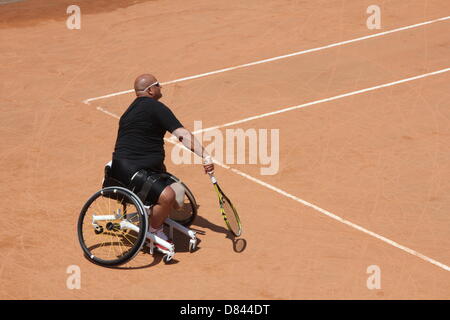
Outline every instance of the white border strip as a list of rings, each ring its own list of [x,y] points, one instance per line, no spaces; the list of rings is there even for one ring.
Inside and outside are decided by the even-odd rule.
[[[428,21],[407,26],[383,32],[335,43],[324,46],[296,52],[271,58],[248,63],[231,67],[221,69],[213,71],[192,76],[190,76],[162,83],[160,84],[164,85],[195,79],[225,72],[261,64],[275,61],[291,57],[327,49],[344,45],[385,35],[410,29],[415,28],[434,23],[444,21],[450,19],[450,16],[444,17]],[[108,98],[133,92],[135,90],[132,89],[87,99],[82,102],[88,104],[93,101]]]
[[[106,114],[111,116],[112,117],[117,118],[115,119],[119,119],[121,118],[117,115],[101,107],[97,107],[96,109],[100,111],[105,113]]]

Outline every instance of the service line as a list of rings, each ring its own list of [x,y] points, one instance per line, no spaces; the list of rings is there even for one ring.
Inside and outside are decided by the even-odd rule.
[[[278,114],[311,106],[326,102],[328,102],[355,95],[372,91],[400,84],[407,82],[416,80],[444,73],[450,71],[450,68],[445,68],[439,70],[415,76],[379,85],[346,93],[327,98],[322,99],[294,106],[283,108],[278,110],[257,115],[238,120],[220,125],[215,126],[199,130],[192,132],[195,134],[209,131],[231,126],[258,119]]]

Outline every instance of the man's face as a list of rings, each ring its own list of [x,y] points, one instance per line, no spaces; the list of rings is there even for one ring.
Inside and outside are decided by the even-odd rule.
[[[151,88],[153,90],[154,98],[155,100],[159,100],[162,96],[161,87],[159,83],[158,83],[157,87],[156,85]]]
[[[161,86],[157,81],[155,78],[155,82],[156,84],[151,86],[149,89],[149,94],[154,98],[152,99],[158,100],[162,97]]]

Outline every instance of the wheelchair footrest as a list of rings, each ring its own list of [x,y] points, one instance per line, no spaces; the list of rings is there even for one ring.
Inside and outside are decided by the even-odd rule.
[[[173,239],[173,230],[176,229],[190,238],[189,243],[189,249],[191,252],[195,250],[197,243],[197,241],[196,232],[187,228],[180,224],[169,218],[165,219],[165,224],[169,226],[169,235],[170,239]]]
[[[166,263],[170,261],[173,257],[175,254],[175,248],[173,244],[164,240],[149,232],[147,232],[146,236],[149,241],[149,244],[150,254],[153,254],[155,249],[164,255],[163,259]]]
[[[164,260],[167,262],[171,260],[175,254],[175,248],[174,244],[164,240],[157,236],[149,232],[147,232],[146,236],[149,241],[150,254],[153,254],[155,249],[159,252],[165,255]],[[173,230],[176,229],[182,233],[189,237],[189,249],[191,252],[195,250],[197,242],[196,232],[189,229],[176,222],[169,218],[165,220],[165,224],[169,227],[169,238],[173,240]]]

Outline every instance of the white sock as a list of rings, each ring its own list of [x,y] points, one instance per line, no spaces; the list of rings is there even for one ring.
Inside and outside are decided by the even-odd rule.
[[[150,224],[149,229],[149,230],[151,233],[155,233],[159,231],[163,231],[163,226],[161,226],[161,227],[157,229],[153,228]]]

